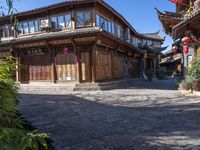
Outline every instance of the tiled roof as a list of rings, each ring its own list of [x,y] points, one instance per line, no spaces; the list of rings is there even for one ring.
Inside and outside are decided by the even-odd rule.
[[[138,48],[142,49],[140,50],[147,51],[148,50],[156,54],[163,54],[161,52],[167,49],[168,46],[164,47],[155,47],[147,45],[145,45]]]
[[[28,13],[32,13],[47,9],[57,7],[59,7],[63,5],[68,4],[70,5],[74,3],[81,2],[92,2],[95,0],[66,0],[62,2],[61,2],[46,6],[42,7],[29,10],[16,13],[15,15],[19,16],[17,15],[23,15]],[[10,16],[4,16],[0,17],[0,19],[3,19],[8,17]]]
[[[167,49],[168,47],[169,46],[163,47],[154,47],[148,46],[149,48],[154,50],[155,52],[159,53]]]
[[[121,18],[134,33],[140,37],[145,38],[151,38],[152,40],[155,38],[151,37],[148,37],[142,34],[137,32],[132,26],[123,16],[107,3],[103,0],[65,0],[65,1],[58,3],[57,3],[50,5],[34,9],[21,12],[14,14],[15,15],[19,16],[28,15],[32,13],[36,13],[40,12],[44,10],[47,10],[57,8],[64,6],[86,3],[91,3],[98,2],[103,5],[109,9],[115,14]],[[2,16],[4,17],[0,17],[0,21],[5,19],[9,19],[9,16]],[[157,40],[159,39],[154,39]]]
[[[143,34],[144,36],[156,39],[160,40],[164,40],[164,38],[159,35],[159,30],[158,32],[152,33],[145,33]]]
[[[32,36],[20,38],[16,38],[9,40],[0,41],[0,47],[7,46],[9,45],[18,43],[22,42],[26,42],[37,41],[44,40],[55,39],[65,37],[69,37],[78,35],[93,34],[97,33],[99,32],[99,28],[89,28],[87,29],[80,29],[65,31],[59,32],[55,32],[40,34]]]
[[[173,27],[174,28],[175,28],[182,25],[187,22],[193,19],[193,18],[198,16],[199,14],[200,16],[200,9],[196,11],[190,16],[185,17],[182,21]]]

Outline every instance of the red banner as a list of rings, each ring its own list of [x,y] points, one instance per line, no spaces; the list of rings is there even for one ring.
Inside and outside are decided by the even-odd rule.
[[[183,0],[169,0],[170,2],[177,3],[183,3]]]

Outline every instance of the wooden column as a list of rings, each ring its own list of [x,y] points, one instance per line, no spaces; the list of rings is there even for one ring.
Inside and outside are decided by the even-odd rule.
[[[95,44],[92,49],[92,82],[94,83],[96,80],[96,51],[97,47],[96,44]]]
[[[80,49],[78,46],[77,51],[77,59],[78,57],[77,62],[77,81],[80,83],[82,79],[82,75],[81,66],[81,59],[80,61],[81,57]]]
[[[55,69],[56,71],[55,66],[55,52],[54,47],[53,49],[51,44],[50,44],[46,41],[45,40],[46,46],[48,49],[51,60],[51,81],[54,83],[56,83],[56,74]]]
[[[156,78],[156,74],[157,66],[157,59],[155,58],[153,59],[154,63],[154,78]]]
[[[77,82],[79,82],[80,84],[81,78],[81,73],[80,58],[80,54],[79,49],[76,45],[75,41],[72,37],[71,39],[71,42],[73,46],[74,52],[74,58],[76,65],[76,74]]]
[[[146,73],[147,65],[147,53],[146,51],[143,58],[144,60],[144,68],[143,68],[145,73]]]
[[[55,61],[56,57],[55,53],[55,49],[52,49],[52,68],[51,72],[52,82],[55,83],[56,83],[56,71],[55,64],[56,66]]]
[[[16,82],[21,82],[21,69],[20,68],[21,64],[21,60],[20,51],[18,50],[16,50],[12,49],[12,52],[14,50],[16,55],[15,58],[16,56]]]
[[[21,62],[20,61],[20,57],[17,57],[16,60],[16,82],[21,82],[21,72],[20,69],[21,71],[20,66]]]
[[[111,51],[111,75],[112,81],[114,78],[113,65],[113,51]]]

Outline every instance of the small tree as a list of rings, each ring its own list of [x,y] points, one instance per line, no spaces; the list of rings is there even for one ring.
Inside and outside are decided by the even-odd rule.
[[[46,134],[39,134],[35,131],[32,132],[24,128],[24,121],[18,116],[17,111],[18,98],[17,95],[18,87],[14,81],[15,80],[11,77],[13,76],[13,72],[16,68],[16,66],[14,58],[10,57],[7,58],[3,60],[0,60],[0,150],[38,150],[40,145],[45,149],[47,149],[47,145],[44,139],[48,137]]]

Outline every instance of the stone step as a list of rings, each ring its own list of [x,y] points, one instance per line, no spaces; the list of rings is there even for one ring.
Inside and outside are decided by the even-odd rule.
[[[123,84],[123,81],[116,81],[118,82],[113,82],[105,83],[107,82],[103,83],[86,83],[76,84],[75,88],[72,90],[77,91],[90,91],[105,90],[110,90],[115,88],[121,84]]]
[[[124,79],[126,80],[121,80],[105,82],[91,83],[79,83],[75,82],[57,83],[58,84],[50,83],[43,83],[37,82],[26,84],[19,84],[20,86],[20,92],[23,93],[42,94],[64,94],[70,91],[91,91],[104,90],[108,90],[115,89],[121,86],[122,85],[127,83],[140,81],[140,79]]]
[[[35,83],[33,84],[20,84],[19,86],[20,90],[19,91],[20,93],[35,94],[64,94],[70,91],[73,91],[73,87],[74,88],[76,83],[62,84],[40,83]]]
[[[77,87],[73,88],[73,91],[97,91],[101,90],[101,87]]]
[[[79,88],[92,87],[96,87],[100,85],[97,83],[78,83],[80,84],[76,84],[75,87]]]

